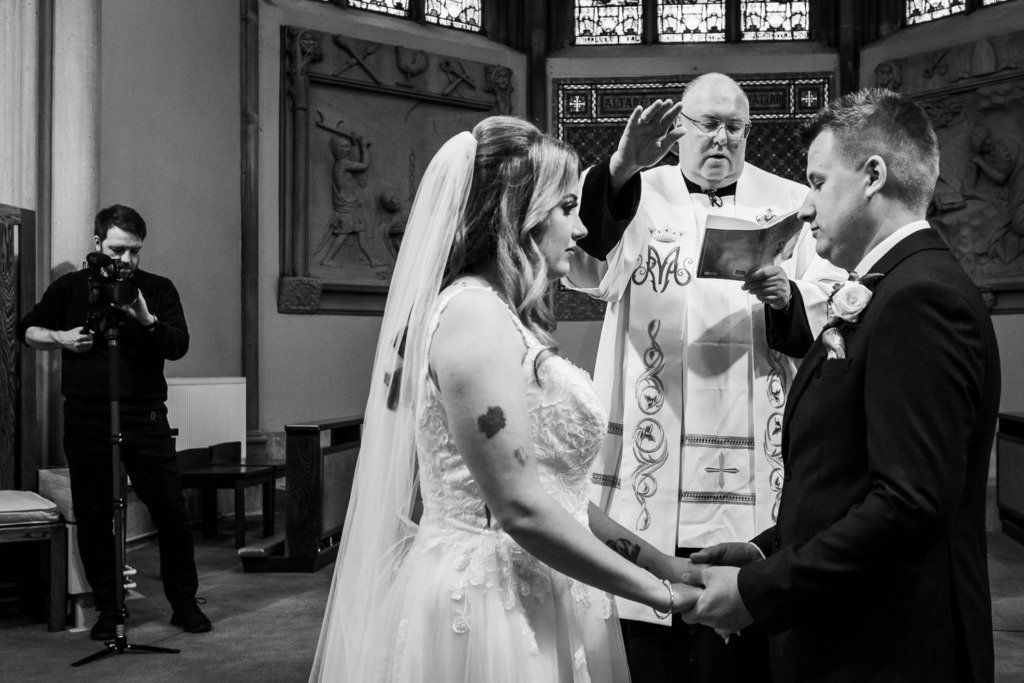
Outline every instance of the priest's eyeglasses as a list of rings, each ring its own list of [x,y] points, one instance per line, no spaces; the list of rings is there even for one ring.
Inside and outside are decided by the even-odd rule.
[[[692,123],[700,133],[712,137],[717,135],[718,131],[724,127],[727,138],[734,140],[742,140],[747,138],[751,128],[751,124],[738,121],[722,121],[712,118],[694,119],[680,112],[681,116]]]

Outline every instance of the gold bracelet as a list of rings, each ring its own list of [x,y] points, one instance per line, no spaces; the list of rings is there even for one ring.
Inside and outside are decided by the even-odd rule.
[[[652,607],[652,610],[657,618],[662,620],[667,619],[671,616],[674,603],[674,591],[671,582],[667,579],[663,579],[662,584],[668,589],[669,597],[669,607],[668,611],[664,613],[660,613],[657,609]]]

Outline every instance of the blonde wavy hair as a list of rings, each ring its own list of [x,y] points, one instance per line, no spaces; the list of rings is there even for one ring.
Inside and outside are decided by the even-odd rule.
[[[473,134],[478,141],[471,187],[462,225],[457,229],[448,259],[443,286],[464,274],[472,274],[496,265],[498,291],[515,310],[524,324],[544,343],[553,347],[555,319],[548,300],[549,283],[546,264],[538,245],[548,213],[562,202],[566,194],[577,191],[579,168],[578,156],[568,145],[540,131],[530,123],[514,117],[494,116],[483,120],[474,127]]]

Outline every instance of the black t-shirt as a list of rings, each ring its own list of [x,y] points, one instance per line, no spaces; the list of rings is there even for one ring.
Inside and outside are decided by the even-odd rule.
[[[119,335],[120,377],[121,398],[124,409],[149,409],[163,404],[167,397],[167,387],[163,372],[164,360],[176,360],[184,356],[189,347],[189,335],[178,292],[169,279],[137,269],[131,279],[145,297],[149,311],[159,319],[153,329],[144,329],[139,322],[127,316],[116,316],[124,321]],[[88,271],[82,270],[61,277],[48,287],[42,298],[20,322],[18,328],[19,337],[24,344],[27,329],[33,326],[59,331],[82,327],[96,307],[89,305]],[[61,391],[67,400],[84,409],[94,406],[99,411],[109,410],[109,346],[104,334],[95,334],[93,348],[83,354],[62,350]]]

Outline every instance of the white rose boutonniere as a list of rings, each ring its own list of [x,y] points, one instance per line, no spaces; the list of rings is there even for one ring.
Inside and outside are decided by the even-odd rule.
[[[821,339],[827,350],[827,358],[842,359],[846,358],[845,334],[850,328],[855,327],[873,295],[871,287],[881,278],[881,274],[873,273],[860,277],[855,273],[851,273],[848,281],[835,284],[827,299],[827,312],[828,320],[822,332]]]
[[[858,322],[860,315],[869,303],[873,295],[869,289],[858,281],[849,281],[842,284],[831,296],[831,302],[834,314],[846,322],[853,323]]]

